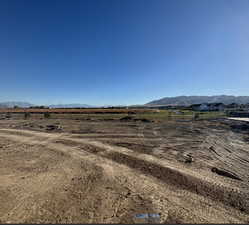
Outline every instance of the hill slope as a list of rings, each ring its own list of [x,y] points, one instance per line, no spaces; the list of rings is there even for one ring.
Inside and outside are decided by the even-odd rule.
[[[12,107],[16,106],[23,108],[28,108],[26,107],[34,106],[34,105],[27,102],[22,102],[11,101],[7,102],[1,102],[0,104],[0,108],[14,108]]]
[[[95,107],[90,105],[84,104],[74,103],[76,104],[63,104],[53,105],[49,105],[50,108],[82,108],[80,107],[84,108],[88,108]]]
[[[36,106],[37,105],[26,102],[9,101],[7,102],[0,102],[0,108],[14,108],[12,107],[17,106],[21,108],[28,108],[32,106]],[[53,105],[49,105],[50,108],[77,108],[81,107],[90,108],[95,106],[91,106],[86,104],[81,104],[75,103],[77,104],[63,104]]]
[[[234,96],[222,95],[219,95],[215,96],[183,96],[171,97],[167,97],[157,100],[152,101],[146,104],[147,105],[187,105],[205,103],[215,103],[220,102],[224,104],[238,103],[239,104],[245,104],[249,103],[249,96]]]

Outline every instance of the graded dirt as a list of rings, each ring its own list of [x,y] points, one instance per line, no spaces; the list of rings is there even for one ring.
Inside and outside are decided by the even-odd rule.
[[[26,120],[16,119],[2,120],[0,122],[0,223],[134,223],[147,222],[135,217],[138,213],[159,213],[161,223],[249,223],[249,169],[249,130],[246,122],[221,119],[212,120],[151,122],[135,121],[99,121],[47,119],[30,119]]]

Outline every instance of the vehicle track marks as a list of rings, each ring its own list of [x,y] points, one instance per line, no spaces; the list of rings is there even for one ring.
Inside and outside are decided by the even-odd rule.
[[[242,193],[237,189],[226,186],[216,180],[209,179],[185,168],[178,167],[165,160],[161,160],[150,155],[137,153],[127,148],[108,145],[100,142],[86,139],[81,139],[71,138],[69,134],[65,134],[43,133],[41,132],[0,129],[0,136],[16,141],[33,145],[43,145],[57,150],[66,149],[65,153],[73,155],[77,157],[79,151],[71,151],[80,147],[81,147],[82,152],[87,152],[91,154],[96,154],[100,157],[108,159],[124,165],[136,170],[143,174],[151,176],[170,185],[175,185],[182,189],[208,197],[213,200],[218,200],[226,204],[230,205],[243,211],[248,211],[248,204],[247,193]],[[67,146],[73,147],[71,149]]]

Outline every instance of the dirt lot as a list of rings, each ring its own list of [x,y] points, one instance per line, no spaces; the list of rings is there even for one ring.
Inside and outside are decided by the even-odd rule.
[[[24,119],[0,119],[0,223],[132,223],[147,222],[134,216],[143,213],[160,213],[160,223],[249,223],[249,169],[249,125],[245,122],[220,119],[193,121],[169,121],[161,122],[113,120],[105,121],[61,119]]]

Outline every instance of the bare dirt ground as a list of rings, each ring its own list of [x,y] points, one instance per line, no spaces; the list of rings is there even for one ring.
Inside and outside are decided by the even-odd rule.
[[[221,119],[215,120],[154,122],[128,121],[91,121],[52,119],[10,119],[0,121],[0,223],[133,223],[146,222],[134,216],[138,213],[160,213],[160,223],[249,223],[249,169],[249,125],[245,122]]]

